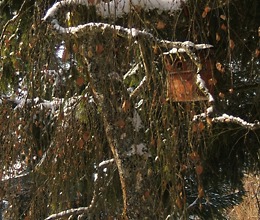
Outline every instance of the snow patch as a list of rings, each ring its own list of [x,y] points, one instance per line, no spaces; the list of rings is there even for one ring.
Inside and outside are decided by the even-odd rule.
[[[143,143],[139,143],[141,144],[131,145],[131,150],[129,152],[128,151],[126,155],[129,156],[137,155],[147,157],[145,158],[151,157],[151,154],[146,151],[148,151],[146,145]]]

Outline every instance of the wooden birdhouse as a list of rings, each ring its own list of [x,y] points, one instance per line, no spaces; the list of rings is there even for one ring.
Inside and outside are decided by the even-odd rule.
[[[207,100],[207,97],[199,89],[196,83],[197,71],[197,67],[191,59],[183,48],[174,48],[168,52],[164,53],[164,58],[165,66],[167,73],[167,99],[174,101],[180,102],[187,101],[198,101]],[[211,50],[212,46],[205,44],[194,44],[190,42],[194,46],[193,51],[200,60],[200,62],[202,65],[202,69],[199,73],[204,81],[207,88],[212,95],[215,82],[213,75],[213,62],[211,59]]]

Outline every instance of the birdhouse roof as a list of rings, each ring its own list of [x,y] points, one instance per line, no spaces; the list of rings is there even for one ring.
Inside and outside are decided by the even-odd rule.
[[[212,48],[213,46],[209,44],[195,44],[189,41],[186,41],[182,43],[181,42],[180,47],[174,47],[170,50],[166,52],[162,53],[164,54],[167,55],[165,54],[170,54],[183,53],[187,51],[188,50],[193,50],[191,49],[199,50]]]

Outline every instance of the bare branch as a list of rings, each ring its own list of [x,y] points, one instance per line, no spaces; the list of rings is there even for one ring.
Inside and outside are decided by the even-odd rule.
[[[8,20],[6,24],[4,26],[2,30],[2,32],[0,36],[0,40],[1,44],[0,45],[2,45],[3,39],[2,39],[6,30],[8,26],[9,25],[13,22],[19,17],[21,16],[21,12],[23,11],[25,3],[26,3],[26,0],[24,0],[24,1],[21,6],[17,14],[15,15],[14,16],[12,19]],[[12,37],[16,36],[14,35],[10,36]]]
[[[106,160],[99,163],[98,167],[100,168],[107,165],[115,162],[115,160],[113,159],[108,159],[110,160]]]
[[[74,208],[63,211],[56,214],[53,214],[46,218],[45,220],[51,220],[58,219],[63,217],[67,217],[71,215],[78,215],[89,212],[93,209],[94,205],[96,202],[97,197],[95,191],[94,192],[91,203],[90,204],[88,207],[84,207]]]
[[[136,97],[140,92],[142,88],[143,88],[147,81],[147,77],[145,75],[139,84],[130,95],[130,98]]]

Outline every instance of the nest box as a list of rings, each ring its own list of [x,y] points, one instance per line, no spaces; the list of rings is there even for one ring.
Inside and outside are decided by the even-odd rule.
[[[180,102],[187,101],[200,101],[208,99],[199,89],[196,83],[197,72],[197,67],[188,55],[183,48],[174,48],[168,52],[164,53],[164,60],[165,66],[167,73],[167,99],[174,101]],[[204,81],[207,88],[212,95],[215,82],[213,75],[213,62],[211,58],[211,50],[212,46],[207,44],[194,44],[190,42],[193,46],[193,51],[200,60],[202,67],[201,71],[199,73]]]

